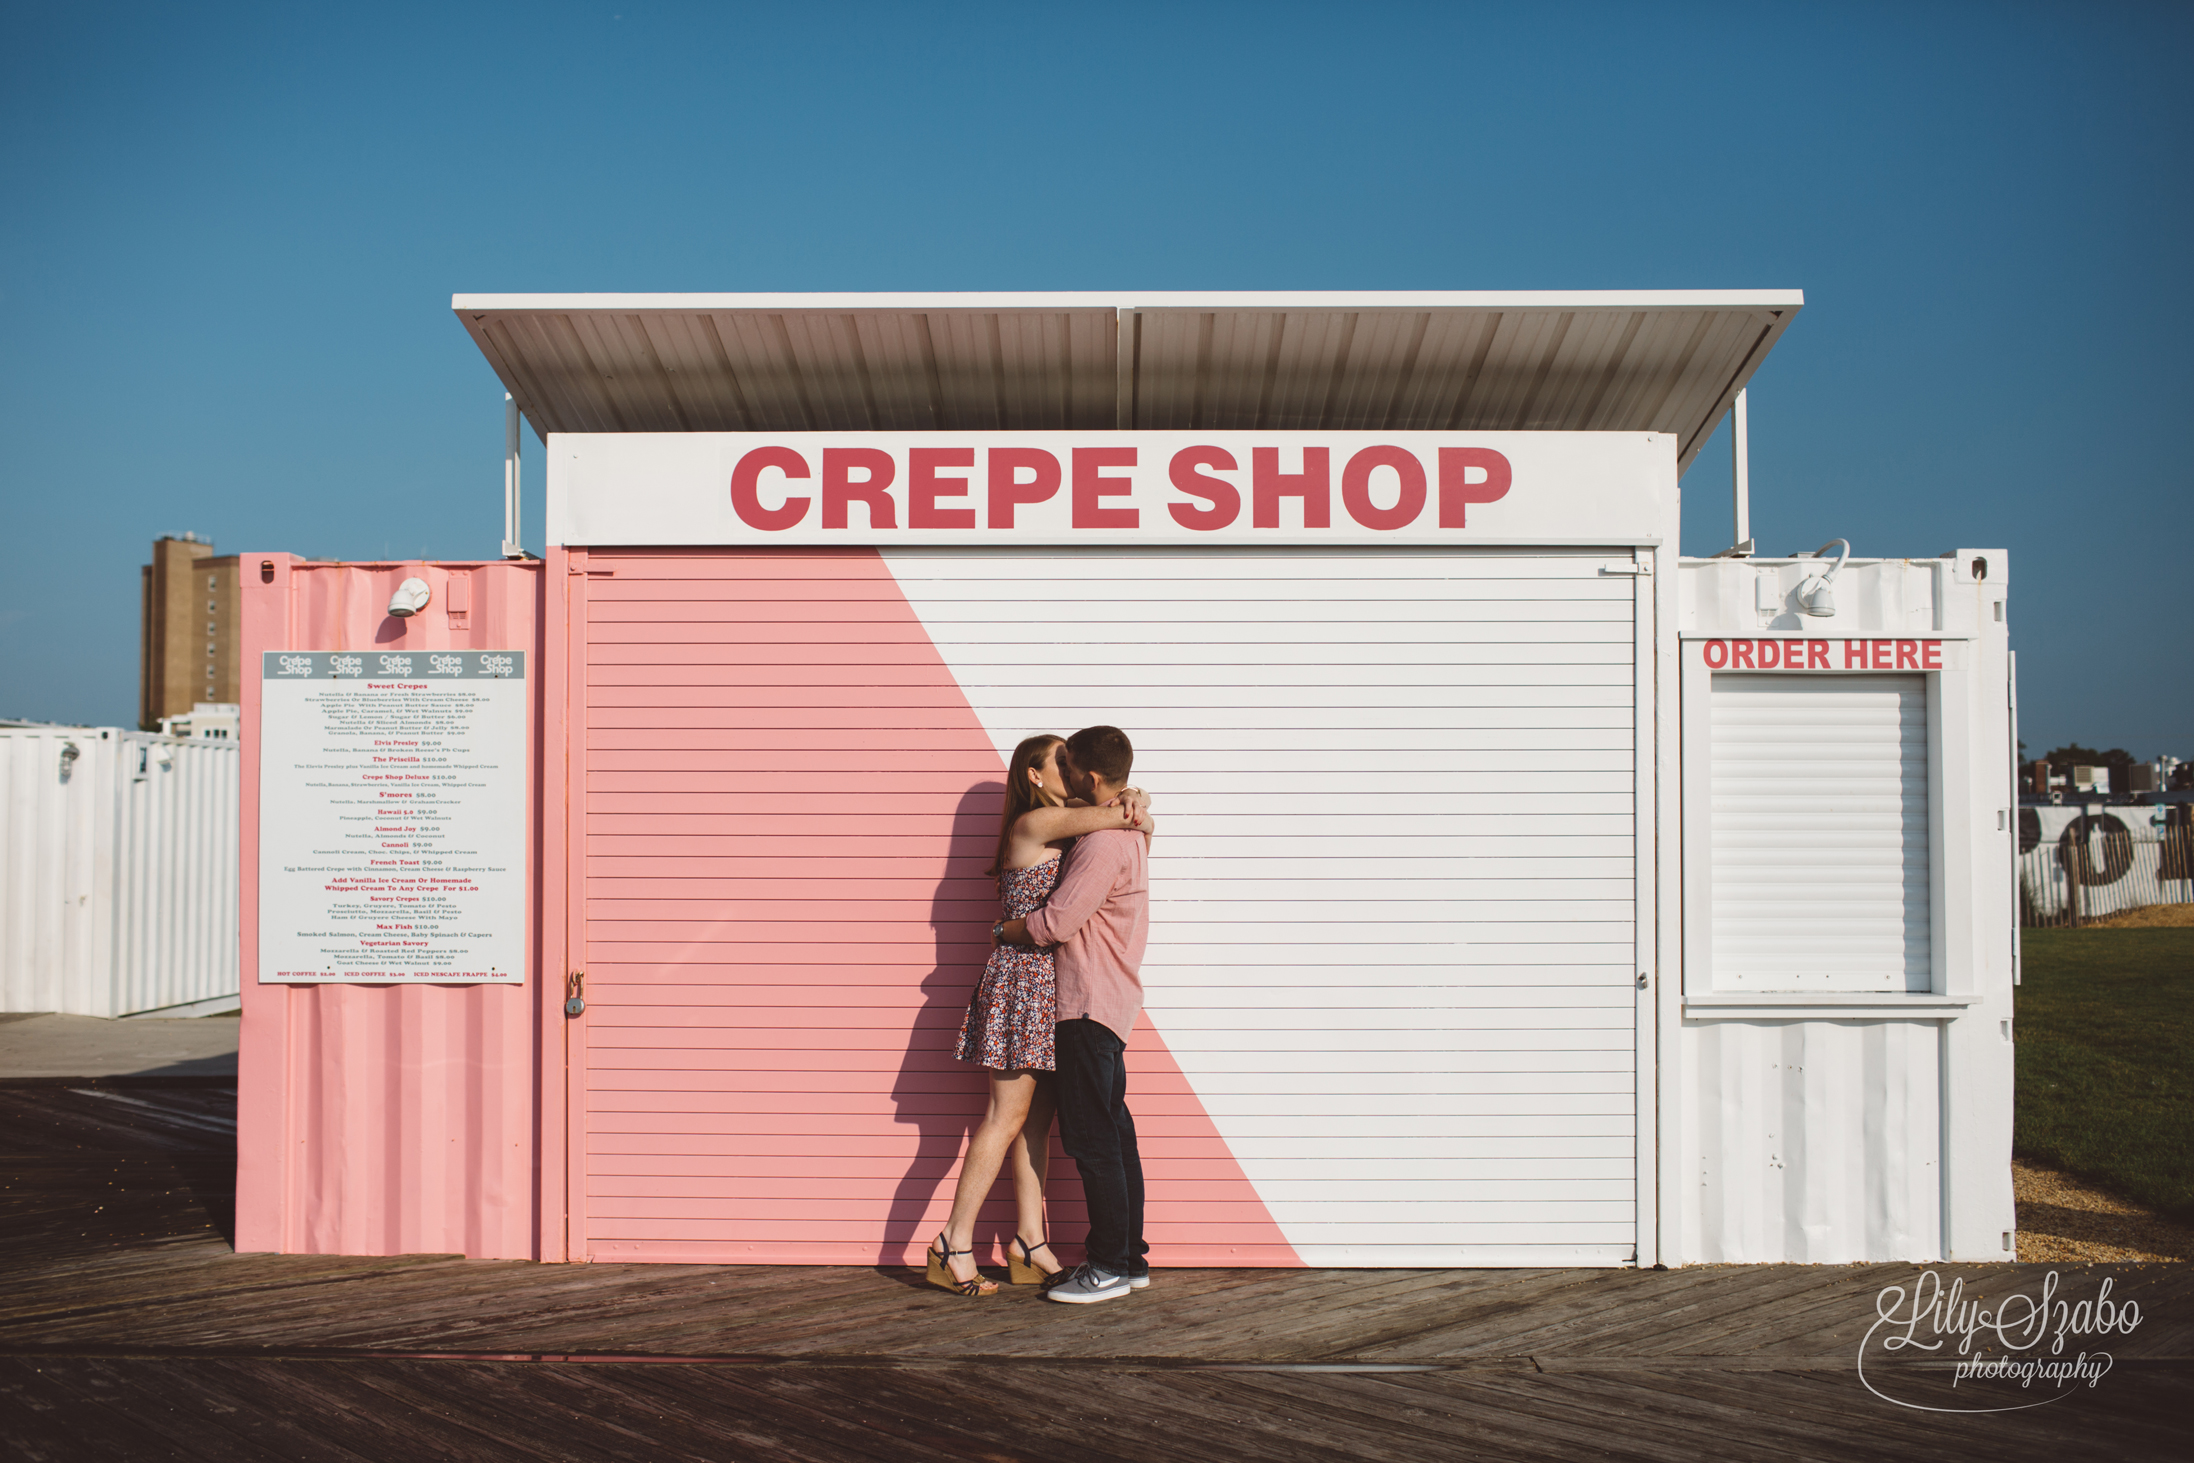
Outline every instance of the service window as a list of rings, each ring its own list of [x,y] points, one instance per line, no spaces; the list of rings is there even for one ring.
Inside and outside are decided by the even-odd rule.
[[[1683,951],[1686,996],[1940,996],[1945,990],[1944,927],[1944,794],[1944,676],[1957,668],[1882,674],[1890,665],[1841,668],[1841,645],[1821,642],[1821,653],[1802,661],[1796,650],[1759,652],[1755,643],[1687,639],[1683,652]]]
[[[1932,978],[1928,694],[1921,675],[1814,676],[1714,674],[1707,708],[1710,905],[1707,921],[1715,989],[1732,991],[1854,993],[1929,991]]]

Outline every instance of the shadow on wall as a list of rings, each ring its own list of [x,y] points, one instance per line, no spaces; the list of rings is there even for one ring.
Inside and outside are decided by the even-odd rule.
[[[954,1052],[966,1009],[989,952],[989,929],[1001,911],[993,879],[983,873],[994,854],[1004,791],[1001,781],[984,781],[968,789],[955,810],[946,872],[932,897],[931,923],[935,939],[935,965],[920,984],[924,995],[892,1093],[898,1122],[915,1126],[918,1154],[897,1187],[887,1217],[878,1264],[899,1266],[908,1250],[926,1247],[942,1227],[951,1204],[959,1160],[987,1105],[987,1079],[981,1067],[955,1059]],[[1075,1264],[1086,1222],[1079,1177],[1049,1134],[1051,1153],[1047,1206],[1053,1233],[1076,1237],[1072,1245],[1062,1238],[1054,1249],[1064,1263]],[[979,1264],[1002,1265],[1016,1222],[1010,1182],[1002,1175],[980,1212],[973,1242]]]

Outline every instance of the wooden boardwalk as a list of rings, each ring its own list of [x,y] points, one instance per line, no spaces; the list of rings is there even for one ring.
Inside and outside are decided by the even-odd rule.
[[[2103,1267],[2061,1273],[2066,1293],[2092,1295],[2104,1274],[2145,1316],[2099,1384],[2026,1411],[1931,1413],[1878,1400],[1862,1383],[1856,1361],[1881,1287],[1914,1280],[1914,1266],[1714,1267],[1680,1271],[1166,1271],[1132,1301],[1065,1308],[1018,1289],[975,1303],[927,1289],[901,1270],[526,1264],[426,1256],[339,1258],[232,1253],[233,1085],[112,1080],[0,1084],[0,1450],[26,1460],[133,1459],[1009,1460],[1768,1459],[2181,1459],[2194,1455],[2194,1266]],[[1868,1376],[1893,1395],[1935,1407],[2014,1406],[2054,1393],[1964,1382],[1869,1352]],[[1943,1267],[1986,1296],[2039,1289],[2042,1266]]]

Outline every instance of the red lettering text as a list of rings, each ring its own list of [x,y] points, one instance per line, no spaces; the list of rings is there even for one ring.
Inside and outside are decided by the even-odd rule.
[[[1828,641],[1823,640],[1808,640],[1807,645],[1806,669],[1830,669]]]
[[[1237,470],[1238,463],[1231,453],[1217,446],[1191,446],[1176,453],[1169,464],[1169,479],[1175,488],[1208,502],[1208,508],[1177,502],[1168,505],[1168,511],[1180,526],[1195,531],[1212,531],[1225,528],[1239,516],[1240,495],[1236,487],[1199,469]]]
[[[910,528],[972,529],[977,525],[973,507],[941,508],[937,502],[938,497],[965,498],[970,490],[968,477],[938,476],[937,468],[973,468],[974,448],[914,448],[909,450],[908,501],[908,524]]]
[[[1888,640],[1872,641],[1872,668],[1878,670],[1893,670],[1892,655],[1892,642]]]
[[[994,447],[988,451],[988,528],[993,529],[1014,529],[1016,506],[1043,503],[1056,494],[1062,482],[1060,463],[1050,452],[1038,448],[1018,447]],[[1023,470],[1031,474],[1025,481],[1018,476]]]
[[[1942,668],[1941,655],[1942,642],[1935,640],[1922,641],[1921,649],[1920,668],[1924,670],[1938,670]]]
[[[789,497],[776,509],[764,509],[758,497],[758,479],[761,472],[774,467],[788,478],[806,479],[811,475],[808,464],[799,453],[784,447],[764,446],[747,452],[734,467],[730,488],[732,504],[740,520],[757,531],[773,532],[787,530],[797,525],[807,514],[812,500],[805,497]]]
[[[1342,499],[1351,517],[1362,526],[1379,531],[1394,531],[1410,525],[1422,511],[1428,489],[1422,464],[1415,454],[1397,446],[1369,446],[1351,457],[1342,474]],[[1376,508],[1371,495],[1371,475],[1380,467],[1394,470],[1398,485],[1397,502],[1391,509]]]
[[[1503,454],[1487,448],[1439,448],[1439,527],[1444,528],[1465,528],[1467,504],[1497,502],[1509,492],[1512,479],[1511,465]],[[1483,478],[1475,483],[1467,480],[1472,470],[1483,472]]]
[[[1072,526],[1076,529],[1133,529],[1139,525],[1139,510],[1132,507],[1105,507],[1102,499],[1132,493],[1132,481],[1126,478],[1102,476],[1104,468],[1133,468],[1137,462],[1137,448],[1129,447],[1076,448],[1072,449]]]
[[[1846,640],[1844,644],[1844,669],[1849,670],[1855,668],[1863,670],[1868,668],[1868,654],[1866,642]]]
[[[1729,656],[1727,642],[1718,639],[1706,641],[1702,654],[1706,666],[1711,669],[1719,669],[1727,664]]]
[[[822,529],[846,529],[848,503],[855,500],[866,504],[869,529],[897,527],[894,503],[886,491],[897,473],[891,454],[878,448],[824,448],[822,455]],[[850,476],[857,470],[865,476],[857,480]]]
[[[1907,640],[1900,640],[1895,643],[1895,669],[1918,669],[1918,642]]]
[[[1279,449],[1270,447],[1252,448],[1253,524],[1254,528],[1280,528],[1279,499],[1286,496],[1302,499],[1302,526],[1307,529],[1324,529],[1330,526],[1330,453],[1327,447],[1304,447],[1302,473],[1281,474],[1278,467]]]
[[[1781,665],[1781,642],[1770,639],[1763,639],[1758,644],[1758,667],[1763,670],[1777,668]]]
[[[1752,640],[1740,640],[1732,641],[1732,668],[1742,668],[1751,669],[1756,668],[1754,664],[1754,646]]]

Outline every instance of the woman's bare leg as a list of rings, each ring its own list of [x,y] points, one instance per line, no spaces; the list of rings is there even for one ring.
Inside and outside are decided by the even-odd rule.
[[[1055,1091],[1050,1083],[1037,1079],[1022,1127],[1011,1146],[1011,1158],[1016,1201],[1018,1234],[1025,1244],[1036,1245],[1047,1237],[1044,1195],[1047,1180],[1051,1128],[1056,1109]],[[1037,1267],[1051,1274],[1059,1268],[1055,1258],[1047,1254],[1034,1260]]]
[[[989,1102],[985,1117],[971,1137],[945,1232],[946,1242],[955,1251],[972,1247],[973,1228],[979,1209],[993,1187],[1010,1150],[1019,1141],[1037,1086],[1035,1076],[1028,1071],[990,1072]],[[955,1280],[973,1279],[978,1272],[971,1257],[948,1262]]]

